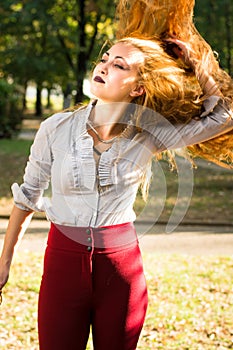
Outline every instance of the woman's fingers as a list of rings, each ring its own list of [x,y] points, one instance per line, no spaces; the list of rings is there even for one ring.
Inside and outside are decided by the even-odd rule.
[[[191,47],[189,43],[181,41],[181,40],[174,38],[170,38],[165,40],[168,45],[176,57],[182,59],[184,63],[190,66],[194,69],[198,61],[194,50]]]

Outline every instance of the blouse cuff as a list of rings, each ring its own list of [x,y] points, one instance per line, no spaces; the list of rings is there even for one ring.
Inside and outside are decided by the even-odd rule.
[[[211,112],[212,113],[217,105],[221,104],[222,108],[224,108],[229,114],[232,118],[232,112],[230,108],[227,104],[222,97],[213,95],[215,96],[211,96],[204,101],[203,103],[204,111],[200,116],[201,118],[204,117],[208,116]]]
[[[14,183],[11,187],[11,188],[13,195],[15,205],[19,208],[26,211],[30,211],[43,212],[42,200],[41,199],[35,204],[28,199],[25,195],[21,187],[16,183]]]

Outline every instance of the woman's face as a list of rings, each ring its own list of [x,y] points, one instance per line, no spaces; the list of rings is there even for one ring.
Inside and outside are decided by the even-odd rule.
[[[131,45],[124,43],[116,43],[111,49],[104,53],[100,62],[95,68],[93,74],[91,82],[91,91],[93,95],[104,102],[130,102],[134,97],[142,95],[144,91],[143,87],[138,84],[139,75],[138,72],[139,65],[141,65],[144,61],[143,53]]]

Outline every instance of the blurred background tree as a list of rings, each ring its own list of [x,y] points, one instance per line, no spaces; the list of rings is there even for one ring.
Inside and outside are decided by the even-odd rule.
[[[5,0],[1,6],[0,15],[0,30],[2,34],[0,40],[0,70],[1,78],[15,82],[24,88],[25,93],[29,83],[34,82],[37,88],[36,111],[37,116],[42,115],[41,94],[42,88],[48,88],[48,104],[51,89],[59,85],[63,92],[67,92],[67,86],[71,85],[76,92],[74,103],[82,102],[84,98],[83,87],[83,81],[91,67],[91,64],[99,49],[99,45],[109,38],[113,38],[112,21],[115,9],[113,1],[107,0],[53,0],[49,1],[43,0],[25,1]],[[26,99],[24,95],[23,104],[26,108]]]
[[[232,77],[233,71],[233,4],[232,0],[196,0],[195,11],[194,10],[195,20],[195,24],[199,31],[206,40],[216,52],[219,56],[219,61],[222,68],[225,69]]]
[[[0,138],[10,138],[16,134],[22,121],[22,92],[20,87],[15,84],[9,83],[6,80],[2,79],[0,81]]]

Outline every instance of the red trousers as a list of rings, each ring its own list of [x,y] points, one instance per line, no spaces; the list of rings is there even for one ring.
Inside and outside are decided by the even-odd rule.
[[[44,267],[39,297],[38,322],[40,350],[85,350],[91,326],[94,350],[135,350],[145,317],[147,305],[147,289],[143,271],[141,255],[134,227],[131,223],[99,228],[74,228],[69,238],[66,229],[63,233],[62,227],[51,225],[45,254]],[[86,240],[87,245],[78,242]]]

